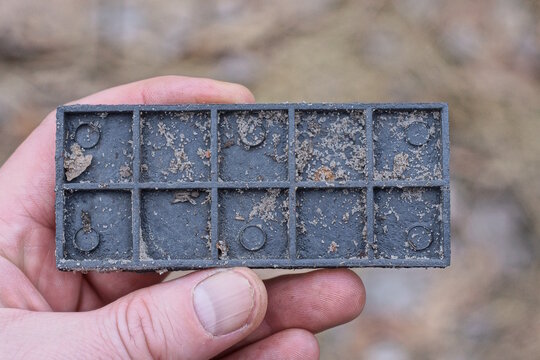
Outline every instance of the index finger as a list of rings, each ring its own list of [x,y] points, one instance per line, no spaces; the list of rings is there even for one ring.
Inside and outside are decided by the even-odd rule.
[[[359,316],[364,307],[366,298],[365,288],[359,276],[349,269],[323,269],[300,274],[292,274],[279,276],[265,281],[268,297],[268,305],[264,320],[254,332],[226,352],[228,354],[232,351],[250,345],[288,329],[302,329],[315,333],[349,322]]]

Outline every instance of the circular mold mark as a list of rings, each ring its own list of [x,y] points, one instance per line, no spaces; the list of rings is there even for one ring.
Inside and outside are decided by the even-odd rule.
[[[429,129],[425,123],[419,122],[412,122],[408,127],[406,131],[406,138],[408,143],[415,146],[420,146],[428,142],[429,138]]]
[[[252,251],[256,251],[260,249],[265,245],[266,239],[266,234],[260,226],[256,225],[247,225],[240,230],[238,237],[239,241],[243,247],[247,250]]]
[[[265,127],[263,124],[259,124],[257,127],[250,131],[238,131],[239,137],[243,144],[249,147],[254,147],[259,145],[263,143],[266,138],[266,134],[267,132]]]
[[[82,227],[76,234],[73,241],[74,246],[78,249],[85,252],[89,252],[95,249],[99,245],[100,239],[99,234],[95,230],[91,229],[88,231]]]
[[[425,249],[429,247],[433,240],[432,232],[426,225],[417,223],[412,225],[407,232],[407,240],[409,244],[414,251],[420,251]]]
[[[296,138],[297,142],[300,143],[306,140],[308,140],[308,136],[307,135],[303,133],[299,133]]]
[[[78,144],[82,147],[86,149],[92,148],[97,145],[100,139],[100,132],[98,127],[92,124],[80,124],[76,130],[75,137]]]

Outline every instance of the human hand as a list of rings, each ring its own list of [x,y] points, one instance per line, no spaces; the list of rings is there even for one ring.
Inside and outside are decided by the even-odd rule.
[[[54,182],[55,112],[49,114],[0,169],[0,358],[171,358],[204,359],[216,356],[251,359],[309,359],[318,357],[318,345],[313,333],[347,322],[359,315],[365,303],[364,287],[360,279],[350,270],[322,270],[301,274],[282,276],[262,282],[253,271],[245,268],[197,271],[178,279],[162,282],[165,276],[154,273],[71,273],[57,271],[55,264]],[[138,104],[217,103],[254,102],[253,95],[243,86],[204,79],[169,76],[145,80],[109,89],[76,101],[88,104]]]

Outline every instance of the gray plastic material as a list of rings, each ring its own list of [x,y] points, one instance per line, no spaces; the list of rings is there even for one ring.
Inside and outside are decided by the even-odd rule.
[[[147,105],[78,105],[59,107],[57,111],[56,186],[56,255],[58,268],[64,270],[138,270],[189,269],[228,266],[246,266],[259,268],[354,267],[446,267],[450,261],[449,139],[447,104],[272,104],[155,106]]]

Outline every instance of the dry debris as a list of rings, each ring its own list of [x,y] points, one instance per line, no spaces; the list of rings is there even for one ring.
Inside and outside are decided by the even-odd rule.
[[[245,218],[241,215],[238,213],[237,214],[236,212],[235,217],[234,219],[238,221],[245,221]]]
[[[132,171],[129,165],[123,164],[125,165],[120,166],[119,171],[120,176],[125,179],[130,178],[132,175]]]
[[[322,166],[314,172],[314,181],[333,181],[335,180],[335,176],[331,169],[326,166]]]
[[[297,131],[295,144],[296,162],[296,174],[297,180],[304,180],[327,181],[357,179],[366,173],[365,165],[366,161],[365,116],[362,111],[352,110],[340,112],[337,116],[331,113],[309,112],[300,112],[296,114]]]
[[[281,192],[280,189],[268,189],[266,195],[262,198],[260,202],[255,205],[252,209],[249,215],[249,219],[251,220],[256,217],[261,219],[264,221],[276,221],[277,214],[276,213],[276,203],[277,199]]]
[[[225,258],[228,256],[228,247],[224,240],[220,240],[216,242],[216,247],[218,251],[218,255],[220,259]]]
[[[393,167],[391,171],[390,170],[376,171],[374,175],[374,180],[379,180],[398,179],[403,177],[405,173],[409,166],[409,155],[406,153],[399,153],[394,156],[393,161]]]
[[[197,205],[195,199],[199,197],[200,196],[200,192],[196,190],[181,190],[174,193],[174,197],[172,201],[172,204],[188,202],[193,205]]]
[[[91,218],[90,214],[86,211],[81,211],[81,218],[82,226],[84,233],[89,233],[92,231]]]
[[[333,253],[337,252],[337,251],[339,247],[339,245],[334,241],[333,240],[330,244],[327,252],[329,253]]]
[[[64,163],[65,173],[67,181],[71,181],[79,176],[90,166],[93,156],[91,155],[84,155],[84,151],[78,143],[73,143],[70,148],[71,153],[66,153]]]

